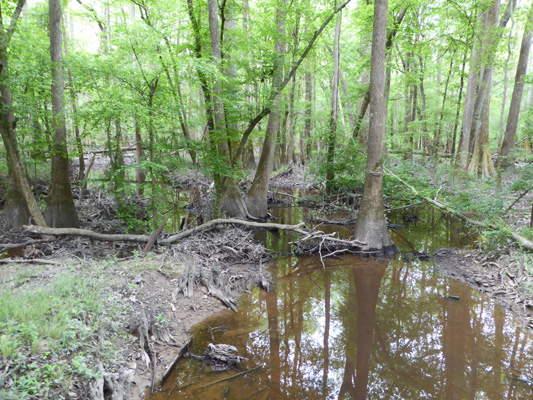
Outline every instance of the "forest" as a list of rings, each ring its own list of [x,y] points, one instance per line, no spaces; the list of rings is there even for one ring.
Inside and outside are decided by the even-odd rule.
[[[462,398],[453,381],[481,397],[492,389],[498,398],[524,398],[533,384],[533,373],[520,356],[531,350],[533,321],[533,84],[528,62],[533,32],[533,1],[517,0],[0,0],[0,307],[0,397],[8,399],[105,399],[214,397],[219,398],[415,398]],[[409,371],[414,383],[394,395],[402,364],[421,363],[393,354],[383,337],[394,343],[400,333],[386,330],[385,307],[406,296],[405,290],[442,319],[442,345],[422,340],[419,350],[442,349],[443,365],[430,364],[436,375],[417,381],[419,372]],[[232,342],[233,350],[194,347],[216,341],[214,331],[203,332],[202,321],[225,308],[238,315],[219,324],[247,332],[246,358],[240,341]],[[468,374],[485,362],[458,345],[481,326],[494,332],[483,351],[498,354],[496,378]],[[307,278],[320,289],[320,326],[304,326],[314,302]],[[298,375],[310,356],[322,365],[310,378]],[[304,352],[303,337],[319,330],[323,341]],[[267,351],[254,339],[253,324],[264,327]],[[249,383],[257,393],[219,397]],[[254,364],[249,348],[271,357]],[[438,297],[424,297],[420,283],[430,285]],[[202,372],[208,365],[223,374],[217,380]],[[428,278],[433,267],[445,283]],[[334,339],[334,318],[344,333]],[[381,375],[382,357],[392,374]],[[342,347],[346,354],[338,366],[335,360]],[[350,321],[349,308],[357,311],[357,322]],[[495,301],[485,305],[477,291]],[[453,336],[454,320],[464,322]],[[255,301],[261,311],[246,308]],[[253,385],[244,379],[260,375]],[[508,327],[507,316],[519,326]]]

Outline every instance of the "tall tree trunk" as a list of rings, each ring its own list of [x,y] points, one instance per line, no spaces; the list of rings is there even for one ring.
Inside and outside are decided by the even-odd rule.
[[[77,149],[79,164],[78,182],[83,182],[85,175],[85,164],[83,144],[81,138],[78,119],[77,104],[77,95],[74,86],[72,75],[70,68],[67,71],[67,76],[69,89],[69,93],[72,105],[73,117],[73,126],[75,134],[75,140]],[[65,28],[63,31],[64,44],[64,48],[65,56],[68,56],[68,36]]]
[[[50,194],[47,203],[46,218],[49,225],[53,227],[79,227],[79,222],[72,195],[69,173],[69,164],[66,137],[66,129],[64,111],[64,85],[62,61],[61,9],[60,0],[49,0],[50,51],[52,64],[52,99],[54,134]]]
[[[364,96],[359,109],[357,117],[355,121],[352,135],[354,139],[360,136],[360,131],[362,124],[364,118],[367,110],[370,103],[370,86]],[[406,14],[408,7],[403,7],[400,11],[398,15],[395,19],[393,28],[389,31],[387,35],[386,46],[386,50],[388,50],[392,47],[394,38]]]
[[[483,121],[482,116],[485,107],[491,105],[487,100],[490,96],[491,84],[495,54],[494,50],[501,38],[503,28],[505,27],[514,9],[516,0],[510,0],[502,17],[498,25],[499,6],[500,0],[493,0],[487,12],[487,16],[483,41],[483,51],[486,62],[480,83],[474,108],[471,132],[470,136],[477,142],[478,153],[472,153],[472,159],[468,166],[468,171],[475,172],[478,170],[477,165],[481,164],[482,173],[491,175],[495,172],[491,159],[488,139],[488,135],[481,131]],[[496,26],[500,32],[494,31]],[[491,110],[486,110],[487,114]],[[481,140],[487,140],[482,143]]]
[[[224,109],[224,105],[221,98],[222,92],[221,82],[215,81],[213,86],[211,98],[214,120],[213,130],[210,132],[211,140],[216,146],[218,152],[218,156],[228,164],[230,163],[230,150],[226,132],[226,123]],[[247,215],[247,210],[239,190],[232,176],[230,175],[225,177],[219,190],[219,194],[218,204],[220,211],[225,212],[228,216],[238,218],[245,218]],[[217,69],[221,72],[221,64],[222,56],[220,36],[220,31],[218,21],[218,9],[217,0],[208,0],[209,21],[209,25],[211,44],[211,53],[213,61]]]
[[[272,170],[275,147],[280,121],[281,92],[278,92],[273,101],[266,130],[262,151],[258,167],[253,181],[246,198],[246,205],[251,216],[258,218],[264,218],[268,215],[267,206],[267,199],[268,183]],[[275,50],[278,55],[275,62],[274,66],[272,82],[272,91],[276,91],[281,85],[283,81],[283,67],[285,48],[285,27],[286,7],[285,0],[279,0],[276,12],[276,23],[278,31],[276,37]]]
[[[304,127],[303,138],[300,138],[300,142],[301,160],[302,164],[305,164],[309,155],[310,144],[312,127],[313,122],[312,119],[312,110],[313,88],[313,76],[311,70],[311,63],[309,60],[307,70],[305,76],[305,104],[304,123]]]
[[[138,116],[134,115],[133,121],[134,125],[134,142],[135,146],[136,162],[138,165],[135,169],[137,192],[138,196],[142,196],[144,192],[144,184],[146,180],[146,174],[143,167],[139,164],[144,160],[144,154],[140,123],[138,121]]]
[[[24,172],[18,148],[12,105],[12,95],[8,83],[8,48],[20,15],[26,0],[18,0],[12,17],[9,26],[4,25],[4,20],[0,18],[0,96],[0,131],[6,152],[9,175],[9,184],[7,193],[5,214],[7,226],[18,227],[29,222],[31,216],[33,223],[42,226],[46,226],[45,220],[31,190]],[[1,16],[5,19],[5,13]]]
[[[444,116],[447,96],[449,84],[452,73],[454,62],[454,57],[457,49],[454,49],[451,55],[450,60],[450,64],[445,86],[440,114],[439,120],[437,128],[434,142],[433,147],[433,152],[436,159],[438,153],[438,149],[441,136],[442,123]]]
[[[464,86],[464,74],[465,70],[468,51],[465,48],[465,51],[462,65],[460,83],[459,96],[457,104],[456,114],[455,119],[453,131],[453,135],[451,153],[453,157],[455,154],[457,131],[459,118],[462,98]]]
[[[528,20],[525,27],[521,45],[520,53],[515,77],[515,81],[504,138],[500,154],[498,160],[498,166],[505,168],[512,164],[513,159],[510,155],[514,147],[515,139],[523,92],[525,81],[525,75],[527,71],[527,67],[533,32],[533,3],[528,14]]]
[[[371,60],[370,91],[371,95],[370,114],[364,189],[360,207],[358,212],[354,234],[354,238],[364,243],[362,250],[368,252],[375,252],[379,254],[391,254],[398,250],[390,238],[384,213],[383,192],[383,144],[385,113],[385,60],[387,29],[387,18],[388,0],[375,0],[374,7],[374,19]]]
[[[498,140],[498,153],[500,153],[501,149],[504,131],[504,114],[506,105],[508,88],[508,68],[510,60],[512,53],[512,43],[514,23],[514,19],[511,17],[511,26],[509,32],[507,44],[507,56],[504,69],[504,88],[502,97],[502,103],[500,115],[499,137]]]
[[[474,47],[472,53],[472,58],[470,62],[470,68],[467,83],[464,108],[459,143],[457,150],[456,167],[460,170],[465,171],[468,165],[468,161],[470,138],[476,93],[477,79],[481,61],[481,41],[478,35],[474,34]],[[481,13],[478,17],[478,25],[482,24],[485,17],[485,13]]]
[[[333,57],[334,61],[331,109],[327,148],[326,169],[327,169],[326,178],[326,191],[329,195],[333,191],[335,150],[337,132],[338,112],[339,87],[340,55],[340,37],[342,18],[342,13],[339,13],[336,20]]]

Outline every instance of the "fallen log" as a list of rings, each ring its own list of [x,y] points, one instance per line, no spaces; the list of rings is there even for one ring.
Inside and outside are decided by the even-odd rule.
[[[145,235],[114,234],[104,234],[85,229],[73,228],[54,228],[31,225],[26,225],[22,228],[28,232],[36,234],[60,236],[80,236],[102,241],[114,241],[137,242],[147,243],[150,240],[151,236]]]
[[[176,233],[165,239],[156,241],[161,245],[168,246],[194,234],[211,230],[221,225],[237,225],[263,229],[285,230],[294,232],[303,235],[307,238],[312,237],[320,237],[324,240],[347,246],[356,246],[365,244],[355,240],[345,240],[326,235],[319,231],[312,231],[303,229],[306,224],[302,223],[296,225],[292,225],[272,223],[264,223],[231,218],[227,219],[217,219],[211,220],[199,226]],[[26,225],[22,228],[28,232],[36,234],[60,236],[80,236],[102,241],[120,241],[146,243],[153,239],[153,235],[108,234],[104,234],[85,229],[71,228],[54,228],[31,225]]]
[[[436,199],[432,199],[419,193],[415,188],[386,168],[384,170],[413,192],[418,197],[440,209],[459,218],[460,219],[472,225],[483,228],[497,231],[501,231],[503,229],[495,225],[474,220],[457,210],[456,210],[445,204],[437,201]],[[533,242],[514,232],[510,232],[512,239],[519,244],[526,250],[533,251]]]

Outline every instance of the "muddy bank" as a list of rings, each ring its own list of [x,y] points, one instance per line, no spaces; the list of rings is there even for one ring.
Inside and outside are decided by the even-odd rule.
[[[513,313],[516,317],[519,323],[528,328],[533,330],[533,258],[528,254],[512,250],[509,254],[501,255],[489,255],[475,250],[455,248],[441,248],[432,257],[437,267],[442,274],[466,283],[480,292],[490,296],[499,304]]]

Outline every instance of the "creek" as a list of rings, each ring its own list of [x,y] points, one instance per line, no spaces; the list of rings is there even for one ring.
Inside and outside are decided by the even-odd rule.
[[[403,229],[391,231],[393,240],[403,252],[391,259],[364,258],[350,255],[324,258],[317,256],[278,256],[268,265],[275,282],[269,293],[256,288],[240,297],[238,313],[227,311],[216,314],[194,327],[191,354],[202,354],[209,343],[222,343],[236,346],[239,355],[247,358],[238,369],[215,372],[197,360],[185,359],[180,362],[159,392],[154,394],[155,399],[468,399],[533,399],[533,336],[513,322],[513,316],[488,298],[460,282],[440,275],[433,261],[423,261],[411,255],[416,251],[430,253],[441,247],[460,247],[472,245],[473,237],[462,223],[432,208],[396,210],[388,215],[392,223],[405,225]],[[280,223],[316,222],[316,210],[304,207],[275,207],[272,212]],[[284,232],[256,231],[256,239],[263,240],[273,252],[287,253],[293,236]],[[321,229],[326,232],[336,231],[347,238],[354,227],[324,224]],[[319,215],[326,219],[342,218],[344,214],[335,212]]]

